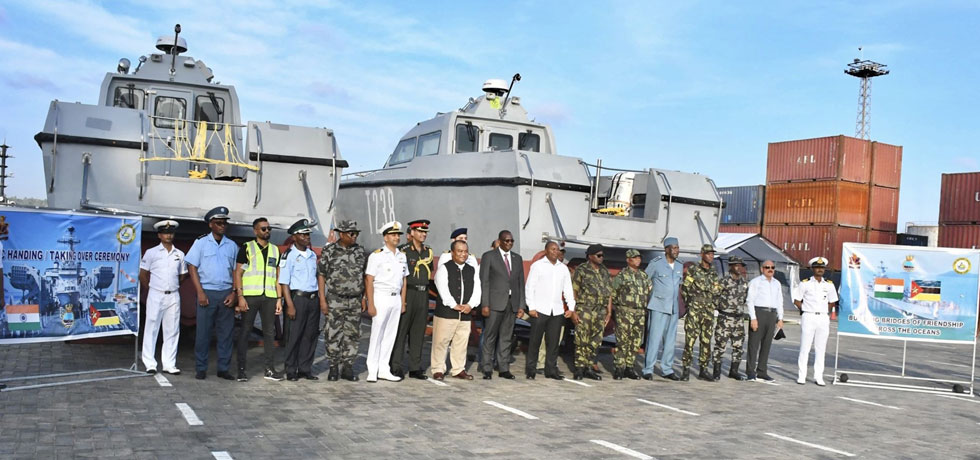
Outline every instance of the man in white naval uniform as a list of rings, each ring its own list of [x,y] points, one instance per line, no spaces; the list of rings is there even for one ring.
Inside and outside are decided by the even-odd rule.
[[[815,353],[814,366],[814,379],[817,385],[824,386],[823,376],[825,357],[825,349],[829,334],[829,313],[839,299],[834,284],[823,277],[827,263],[827,259],[820,257],[815,257],[809,262],[813,272],[813,276],[801,282],[793,297],[794,303],[801,311],[801,339],[798,360],[798,384],[805,384],[810,350],[812,345]]]
[[[161,352],[161,359],[164,372],[175,375],[181,372],[176,366],[176,358],[179,335],[180,308],[179,285],[187,276],[188,270],[184,261],[185,253],[173,246],[174,234],[179,224],[173,220],[164,220],[154,225],[161,243],[145,252],[140,262],[139,278],[142,284],[148,286],[142,350],[142,360],[149,374],[155,374],[157,370],[157,362],[155,358],[155,351],[158,334],[162,325],[163,335],[163,346]]]
[[[369,255],[365,272],[365,288],[368,312],[372,319],[371,330],[367,360],[368,375],[366,380],[371,383],[377,382],[378,378],[396,382],[402,379],[391,373],[389,360],[397,333],[399,318],[405,308],[406,288],[405,279],[408,274],[407,256],[397,248],[402,231],[400,222],[394,221],[386,224],[379,229],[384,239],[384,246]]]

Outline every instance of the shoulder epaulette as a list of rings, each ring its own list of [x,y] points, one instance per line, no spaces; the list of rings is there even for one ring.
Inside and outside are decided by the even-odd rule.
[[[204,234],[196,238],[196,239],[200,239],[204,238],[209,235],[207,234],[208,233]]]
[[[382,252],[383,248],[379,248],[372,252],[374,253],[378,253]]]
[[[660,260],[663,259],[663,256],[658,256],[651,260],[651,262],[655,262]]]

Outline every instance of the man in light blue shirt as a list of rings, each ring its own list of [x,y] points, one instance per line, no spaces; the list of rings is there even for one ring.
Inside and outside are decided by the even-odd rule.
[[[279,277],[278,281],[284,294],[288,324],[288,334],[286,350],[285,367],[288,381],[296,381],[301,378],[318,381],[318,377],[312,374],[312,366],[315,354],[321,313],[327,314],[325,303],[322,309],[318,308],[317,256],[310,248],[310,235],[317,224],[306,219],[300,219],[287,230],[293,238],[293,244],[281,258]]]
[[[677,238],[669,237],[664,240],[664,256],[656,258],[648,264],[646,271],[652,282],[652,292],[647,307],[649,311],[645,363],[642,373],[645,380],[652,380],[655,362],[660,358],[661,366],[661,376],[666,379],[675,381],[679,380],[672,367],[675,353],[675,344],[679,312],[679,295],[680,285],[683,278],[683,265],[677,258],[679,254],[679,243]]]
[[[197,292],[198,303],[196,321],[196,338],[195,343],[196,379],[205,379],[209,360],[210,337],[213,329],[217,336],[217,376],[227,380],[236,380],[229,372],[232,349],[232,335],[234,323],[234,312],[233,307],[237,296],[233,288],[232,277],[239,246],[229,238],[225,237],[229,210],[225,207],[216,207],[208,212],[204,218],[212,232],[197,239],[184,257],[193,284]]]

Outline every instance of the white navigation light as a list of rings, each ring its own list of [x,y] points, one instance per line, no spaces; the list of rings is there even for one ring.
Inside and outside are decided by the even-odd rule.
[[[126,58],[120,58],[117,68],[117,72],[123,74],[128,74],[131,64],[130,60]]]
[[[500,79],[488,79],[483,85],[483,91],[489,94],[493,94],[497,96],[501,96],[507,92],[508,86],[504,80]]]

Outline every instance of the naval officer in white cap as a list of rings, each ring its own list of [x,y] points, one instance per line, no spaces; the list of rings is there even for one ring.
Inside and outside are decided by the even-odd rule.
[[[181,372],[176,366],[176,358],[179,335],[180,308],[179,285],[187,277],[188,271],[184,259],[185,253],[173,246],[174,234],[179,225],[175,220],[163,220],[153,225],[157,231],[160,244],[147,250],[140,259],[139,281],[148,288],[142,350],[142,360],[149,374],[157,373],[157,362],[155,358],[155,352],[158,334],[162,325],[163,335],[163,347],[161,351],[161,359],[164,372],[175,375]]]
[[[399,222],[393,221],[383,225],[379,230],[384,240],[384,246],[374,251],[368,258],[365,273],[365,290],[369,314],[372,318],[371,331],[367,360],[368,382],[376,382],[378,378],[396,382],[402,379],[392,374],[389,361],[397,333],[400,315],[405,309],[406,287],[405,280],[408,274],[407,258],[404,252],[400,251],[397,247],[403,232]]]
[[[839,299],[835,287],[831,281],[824,278],[827,263],[827,259],[820,257],[815,257],[809,261],[813,273],[811,277],[801,282],[793,297],[794,303],[801,311],[801,339],[798,360],[798,384],[805,384],[810,350],[812,345],[815,353],[814,366],[814,379],[817,385],[824,386],[823,376],[826,344],[829,336],[829,311]]]

